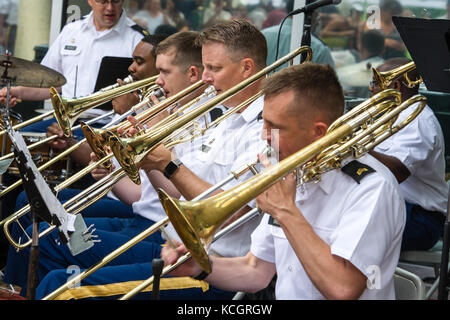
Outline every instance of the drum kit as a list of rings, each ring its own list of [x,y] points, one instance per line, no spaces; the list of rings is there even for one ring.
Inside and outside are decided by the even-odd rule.
[[[10,102],[11,98],[10,94],[12,85],[27,87],[40,88],[60,87],[66,83],[64,76],[53,70],[37,63],[15,57],[9,54],[0,55],[0,83],[8,88],[4,104],[1,108],[0,129],[5,130],[23,121],[20,114],[10,109]],[[71,166],[69,157],[65,157],[46,170],[43,175],[49,183],[57,183],[66,178]],[[59,151],[53,150],[49,144],[44,144],[39,148],[31,152],[33,160],[38,165],[46,161],[55,156]],[[22,135],[27,145],[45,139],[45,133],[22,132]],[[0,139],[0,148],[2,157],[11,151],[12,145],[9,135],[5,133]],[[20,177],[17,165],[14,161],[8,165],[6,172],[12,176]]]

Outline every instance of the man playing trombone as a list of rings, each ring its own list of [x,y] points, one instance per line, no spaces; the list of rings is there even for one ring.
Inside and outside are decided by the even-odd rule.
[[[191,259],[173,271],[171,275],[186,276],[203,276],[207,282],[224,290],[254,292],[266,287],[274,275],[277,274],[276,299],[391,299],[395,297],[393,275],[398,262],[402,233],[405,221],[404,204],[397,182],[390,171],[370,155],[365,155],[357,160],[351,158],[342,163],[342,168],[322,173],[318,181],[310,181],[297,188],[297,182],[303,175],[300,170],[297,177],[291,172],[265,191],[261,191],[256,199],[257,206],[265,213],[259,226],[253,233],[250,253],[243,257],[227,258],[209,255],[212,272],[207,274]],[[285,69],[266,79],[262,91],[265,97],[263,114],[264,124],[262,135],[278,152],[280,161],[287,158],[325,135],[330,124],[342,114],[344,109],[344,96],[336,75],[330,67],[307,63]],[[188,250],[183,244],[177,243],[176,250],[166,245],[161,253],[166,265],[172,264]],[[260,157],[263,164],[269,168],[266,158]]]
[[[230,110],[240,106],[239,112],[222,121],[200,140],[194,140],[191,145],[177,149],[177,153],[183,165],[178,162],[178,168],[169,172],[166,168],[172,160],[172,153],[162,146],[157,148],[147,156],[141,167],[149,175],[159,175],[158,179],[151,180],[155,187],[160,187],[162,183],[166,183],[165,190],[178,197],[182,195],[186,200],[196,196],[243,164],[251,162],[264,145],[259,135],[263,122],[258,121],[262,108],[262,98],[258,98],[261,79],[244,89],[222,104]],[[203,81],[214,86],[219,94],[230,89],[265,67],[267,49],[264,37],[254,26],[244,21],[233,21],[217,25],[206,30],[199,37],[198,43],[202,45],[203,73]],[[128,292],[134,284],[133,280],[144,280],[151,272],[151,260],[159,256],[161,247],[157,242],[144,241],[135,245],[121,255],[115,264],[100,269],[82,281],[80,287],[71,289],[57,297],[58,299],[87,298],[96,296],[93,292],[85,292],[86,288],[103,288],[100,295],[104,297],[112,297]],[[65,282],[67,278],[64,268],[71,264],[66,253],[62,255],[66,262],[56,270],[50,271],[47,266],[54,265],[54,257],[59,256],[65,248],[55,248],[51,235],[41,241],[42,250],[40,260],[41,264],[40,269],[47,273],[37,289],[37,297],[43,297]],[[217,290],[198,280],[186,278],[169,281],[168,285],[161,284],[161,288],[178,287],[185,290],[162,290],[161,298],[187,297],[192,298],[231,298],[234,293]],[[249,233],[256,227],[258,218],[251,223],[240,228],[216,244],[214,248],[215,254],[223,256],[242,256],[248,251],[250,242]],[[154,220],[158,221],[166,217],[159,203],[156,193],[153,189],[153,195],[145,201],[154,211],[146,210],[145,214]],[[81,268],[87,268],[97,261],[87,258],[82,261],[75,256],[78,265],[82,262]],[[102,242],[95,250],[103,250],[102,254],[95,254],[98,261],[109,251],[102,249]],[[157,57],[157,65],[162,76],[168,70],[159,66]],[[187,177],[185,181],[179,182],[180,175]],[[175,234],[168,228],[168,234]],[[250,103],[249,98],[257,99]],[[172,92],[168,86],[168,93]]]

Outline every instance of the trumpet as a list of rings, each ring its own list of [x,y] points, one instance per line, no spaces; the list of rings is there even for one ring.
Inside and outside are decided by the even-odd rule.
[[[407,73],[417,68],[412,60],[411,62],[399,67],[389,71],[384,72],[380,72],[374,68],[372,68],[375,80],[383,91],[388,88],[390,84],[398,78],[403,75],[406,82],[406,84],[409,88],[413,88],[420,84],[423,81],[421,76],[414,80],[411,80]]]

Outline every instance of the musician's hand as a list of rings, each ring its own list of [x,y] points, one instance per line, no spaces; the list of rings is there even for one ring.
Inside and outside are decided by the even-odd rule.
[[[177,241],[172,240],[171,242],[175,245],[175,248],[171,247],[167,242],[162,249],[160,256],[164,261],[164,266],[173,265],[178,259],[180,257],[187,253],[188,251],[185,246],[181,243]],[[171,272],[168,274],[174,276],[196,276],[201,273],[201,269],[193,259],[189,259]]]
[[[56,135],[59,137],[54,140],[50,142],[49,141],[50,146],[55,149],[62,149],[66,148],[71,145],[72,145],[75,140],[76,139],[65,137],[63,131],[57,122],[53,123],[48,127],[47,126],[46,136],[48,137]]]
[[[100,180],[110,173],[110,172],[114,170],[115,168],[114,164],[111,165],[111,170],[110,170],[103,166],[97,166],[96,168],[92,170],[91,174],[94,179],[98,181],[99,180]],[[99,160],[97,156],[96,156],[94,152],[93,151],[90,155],[91,160],[89,164],[91,164],[96,162]]]
[[[131,137],[138,133],[139,132],[145,130],[145,129],[142,124],[138,122],[138,121],[135,117],[131,116],[128,116],[127,119],[132,125],[132,127],[126,130],[126,131],[121,128],[118,128],[117,132],[120,136],[127,137]]]
[[[141,163],[141,168],[146,171],[157,170],[163,172],[168,163],[172,160],[172,152],[163,145],[159,145],[147,155]]]
[[[134,92],[122,95],[112,100],[112,104],[113,108],[116,113],[121,115],[128,111],[135,105],[139,102],[139,96],[137,91]],[[117,81],[121,86],[124,85],[124,84],[123,80],[118,79]]]
[[[273,185],[267,190],[259,195],[256,200],[257,207],[277,219],[278,215],[286,213],[291,213],[293,208],[296,208],[295,204],[296,192],[296,179],[294,173],[290,173]],[[260,161],[267,169],[271,164],[265,155],[258,155]]]
[[[20,87],[11,87],[10,90],[10,96],[9,107],[14,107],[18,102],[19,104],[22,100],[23,91],[26,88],[18,86]],[[5,87],[0,90],[0,104],[6,106],[7,98],[7,87]]]

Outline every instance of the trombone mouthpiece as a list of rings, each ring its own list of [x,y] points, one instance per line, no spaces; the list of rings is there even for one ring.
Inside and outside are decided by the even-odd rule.
[[[215,90],[214,86],[211,85],[207,87],[204,92],[205,96],[208,97],[212,95],[216,94],[216,88]]]

